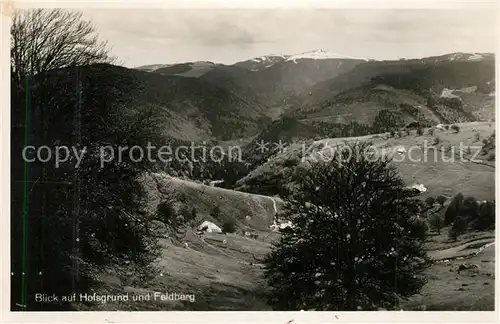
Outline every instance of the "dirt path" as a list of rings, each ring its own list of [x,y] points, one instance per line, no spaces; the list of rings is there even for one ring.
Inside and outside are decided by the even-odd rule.
[[[462,244],[448,249],[443,250],[429,251],[428,254],[431,259],[437,261],[456,258],[461,257],[463,258],[477,255],[487,249],[495,243],[493,239],[480,239]],[[468,247],[482,243],[483,244],[480,248],[467,249]]]
[[[270,200],[272,201],[274,210],[274,211],[275,216],[278,212],[276,202],[274,198],[273,197],[269,197]]]

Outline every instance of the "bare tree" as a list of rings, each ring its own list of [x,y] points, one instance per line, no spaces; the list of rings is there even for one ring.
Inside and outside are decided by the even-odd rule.
[[[11,31],[11,71],[14,82],[20,82],[25,75],[33,75],[55,69],[78,65],[85,65],[95,63],[112,63],[115,59],[108,54],[107,43],[99,41],[95,26],[90,22],[83,19],[83,13],[58,9],[51,10],[45,9],[20,10],[14,13]]]
[[[17,127],[25,124],[24,107],[26,98],[30,96],[29,120],[33,122],[29,126],[32,133],[43,142],[46,137],[45,133],[49,124],[48,117],[50,113],[52,98],[48,97],[47,81],[45,72],[75,66],[83,66],[96,63],[115,63],[115,58],[109,55],[107,43],[99,40],[96,28],[90,21],[85,20],[80,12],[57,9],[32,9],[14,11],[11,30],[11,98],[12,122]]]

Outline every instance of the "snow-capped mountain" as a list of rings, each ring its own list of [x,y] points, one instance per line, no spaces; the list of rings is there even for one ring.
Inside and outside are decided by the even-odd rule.
[[[271,54],[269,55],[263,56],[252,58],[252,59],[236,63],[235,65],[252,71],[258,71],[265,68],[268,68],[279,62],[285,61],[290,55],[278,54]]]
[[[256,62],[266,62],[284,59],[286,59],[291,55],[279,54],[270,54],[270,55],[253,58],[252,60]]]
[[[158,70],[158,69],[168,67],[173,65],[175,64],[150,64],[152,65],[147,65],[136,67],[135,69],[141,70],[149,72],[152,72]]]
[[[492,54],[486,53],[453,53],[452,55],[451,53],[449,60],[451,61],[455,60],[459,60],[478,61],[483,60],[486,58],[490,58]]]
[[[494,59],[494,54],[490,53],[464,53],[460,52],[458,53],[454,53],[431,57],[422,59],[423,62],[427,62],[436,63],[446,61],[478,61],[489,60]]]
[[[262,69],[271,67],[278,63],[285,62],[289,62],[297,64],[297,60],[322,60],[337,59],[335,60],[344,59],[351,59],[355,60],[368,61],[368,59],[348,56],[335,53],[328,51],[324,49],[318,49],[316,50],[310,51],[298,54],[291,55],[281,54],[272,54],[253,58],[249,60],[236,63],[235,65],[241,67],[245,68],[252,71],[258,71]]]
[[[325,59],[351,59],[369,61],[366,58],[352,57],[330,52],[324,49],[320,49],[312,51],[311,51],[298,54],[289,56],[286,60],[287,61],[291,61],[295,63],[298,63],[295,61],[302,59],[312,59],[316,60]]]

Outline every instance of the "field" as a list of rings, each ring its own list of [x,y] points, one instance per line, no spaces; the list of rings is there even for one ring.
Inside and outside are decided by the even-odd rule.
[[[429,135],[429,129],[423,129],[423,136],[418,136],[415,130],[410,130],[409,136],[403,133],[401,137],[389,137],[385,134],[370,135],[361,137],[324,139],[304,144],[300,143],[292,144],[285,152],[274,157],[252,172],[245,178],[239,181],[240,185],[260,177],[264,177],[271,169],[276,173],[286,168],[286,161],[290,159],[297,159],[305,151],[310,159],[317,160],[327,159],[330,153],[336,145],[346,142],[363,141],[371,142],[375,153],[394,157],[394,163],[398,169],[403,179],[408,185],[423,184],[427,189],[423,196],[434,196],[443,195],[450,198],[460,192],[465,195],[471,195],[480,200],[495,200],[495,185],[494,176],[495,172],[494,161],[489,162],[474,156],[476,151],[482,147],[482,140],[488,138],[494,131],[494,123],[476,122],[477,123],[456,124],[461,128],[457,134],[452,130],[442,130],[434,129],[433,135]],[[397,153],[398,148],[404,148],[405,152],[401,154]],[[462,144],[463,158],[459,158]],[[434,144],[435,138],[439,138],[439,144]],[[470,154],[466,149],[470,146]],[[454,153],[455,159],[451,158]]]

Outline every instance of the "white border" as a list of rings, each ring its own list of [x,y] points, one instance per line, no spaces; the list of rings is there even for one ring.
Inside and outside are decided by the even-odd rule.
[[[453,9],[478,8],[497,3],[497,12],[500,7],[497,0],[476,1],[442,0],[438,2],[427,0],[414,1],[410,0],[389,1],[375,0],[333,0],[329,1],[311,0],[193,0],[180,2],[179,0],[151,1],[98,1],[92,0],[84,1],[18,1],[4,0],[1,4],[2,8],[0,17],[1,23],[0,72],[1,78],[0,141],[3,152],[7,152],[7,156],[0,157],[1,191],[2,249],[2,260],[1,275],[3,292],[0,296],[2,301],[2,322],[11,323],[88,323],[93,322],[116,323],[249,323],[326,323],[341,322],[357,323],[370,322],[441,323],[445,322],[462,323],[499,323],[499,299],[496,298],[496,312],[49,312],[10,312],[10,125],[10,86],[9,35],[10,19],[5,15],[6,1],[18,8],[40,7],[95,8],[272,8],[284,7],[307,8],[347,8],[358,9],[362,8],[434,9]],[[500,109],[498,85],[500,72],[497,49],[496,76],[496,116]],[[496,279],[495,284],[495,296],[498,296],[499,285]],[[496,186],[499,182],[500,176],[496,172]],[[496,213],[498,220],[500,213],[498,203]],[[500,272],[496,261],[496,274]],[[500,253],[496,248],[496,260]],[[496,238],[500,231],[497,225]],[[496,196],[497,200],[500,195],[497,190]],[[497,147],[496,157],[500,151]]]
[[[262,8],[341,8],[364,9],[447,9],[478,8],[491,8],[492,4],[499,3],[495,0],[382,0],[268,0],[165,0],[89,0],[85,1],[77,0],[51,0],[5,0],[1,2],[13,3],[16,8],[32,8],[36,7],[57,8],[167,8],[244,8],[248,9],[253,8],[257,9]]]

